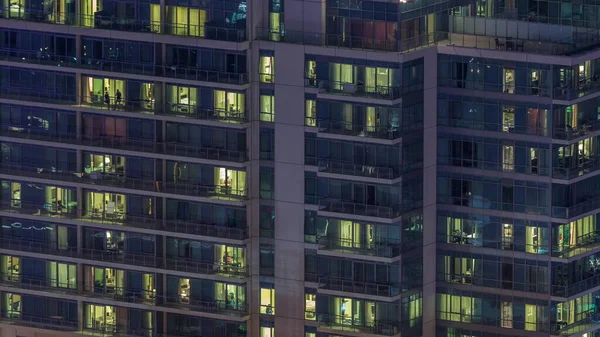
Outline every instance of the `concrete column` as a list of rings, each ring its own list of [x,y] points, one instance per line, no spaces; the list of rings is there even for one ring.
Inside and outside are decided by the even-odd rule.
[[[77,140],[81,140],[82,138],[83,130],[84,132],[83,127],[82,113],[81,111],[77,111],[76,114],[76,136]]]
[[[437,141],[437,56],[436,49],[432,48],[424,55],[424,118],[423,145],[425,155],[424,160],[423,185],[424,190],[423,211],[423,266],[428,266],[423,271],[423,336],[435,336],[436,302],[436,253],[437,191]]]
[[[305,302],[304,285],[304,143],[297,140],[304,138],[304,110],[305,102],[303,77],[304,69],[304,50],[302,46],[296,46],[275,44],[275,141],[275,276],[274,281],[276,290],[275,305],[275,334],[279,337],[295,337],[304,335],[304,306]]]
[[[83,168],[83,151],[79,149],[76,152],[76,171],[77,173],[81,173],[84,171]]]

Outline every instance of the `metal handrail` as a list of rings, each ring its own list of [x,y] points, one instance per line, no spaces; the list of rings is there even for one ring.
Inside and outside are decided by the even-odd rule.
[[[247,38],[245,29],[235,28],[216,27],[207,25],[169,23],[151,20],[124,18],[120,18],[113,16],[103,16],[96,13],[92,15],[80,14],[61,12],[49,12],[42,10],[36,10],[25,8],[21,8],[17,14],[11,15],[11,11],[10,7],[0,7],[0,18],[55,24],[85,27],[111,30],[182,36],[188,36],[196,38],[237,42],[245,41]]]
[[[318,159],[317,157],[319,170],[323,172],[338,174],[357,176],[367,177],[381,179],[394,179],[400,177],[400,168],[396,169],[389,167],[381,167],[342,162],[329,159]]]
[[[57,210],[54,212],[46,212],[43,204],[19,200],[2,200],[0,203],[0,212],[14,213],[26,215],[31,215],[43,217],[49,222],[55,222],[59,219],[66,219],[80,221],[87,223],[97,223],[114,225],[116,224],[129,227],[163,231],[168,230],[174,232],[206,236],[225,238],[240,240],[247,238],[247,233],[246,229],[205,224],[197,222],[178,220],[166,220],[149,217],[136,216],[125,214],[121,217],[118,217],[105,211],[97,212],[66,207],[65,210]],[[18,201],[18,208],[12,204]]]
[[[162,193],[193,196],[206,198],[217,197],[221,200],[238,201],[244,201],[247,197],[247,189],[231,189],[221,186],[208,186],[190,183],[178,183],[158,181],[146,179],[134,178],[107,173],[96,175],[71,171],[55,171],[28,165],[2,162],[0,165],[0,174],[32,178],[46,179],[54,181],[74,182],[79,183],[97,185],[134,190],[138,190]]]
[[[82,145],[119,150],[178,156],[241,163],[248,160],[248,151],[235,151],[223,149],[205,147],[198,145],[192,145],[175,142],[160,142],[148,140],[141,140],[109,135],[92,136],[82,135],[79,137],[72,133],[65,133],[54,131],[43,132],[40,130],[25,129],[18,125],[14,125],[0,124],[0,136],[14,138]]]
[[[388,297],[398,296],[400,293],[400,285],[361,282],[325,276],[318,278],[319,287],[325,289],[336,291],[340,291],[352,293],[366,294],[370,295]]]

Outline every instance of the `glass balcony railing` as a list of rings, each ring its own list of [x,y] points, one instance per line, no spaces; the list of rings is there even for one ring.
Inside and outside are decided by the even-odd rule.
[[[504,280],[500,278],[489,278],[484,275],[478,275],[468,272],[462,274],[456,273],[451,273],[437,272],[437,279],[440,281],[452,284],[462,284],[473,285],[492,288],[504,289],[534,293],[547,294],[550,288],[550,285],[539,282],[515,282],[512,278],[510,279]]]
[[[305,241],[309,242],[313,242],[323,246],[323,249],[328,250],[353,254],[383,257],[391,258],[400,255],[401,249],[400,242],[393,243],[391,242],[375,242],[373,243],[357,242],[353,240],[334,237],[318,237],[307,235],[305,235],[305,239],[308,237],[314,237]]]
[[[566,168],[556,167],[553,168],[553,178],[558,179],[571,179],[582,176],[589,173],[596,171],[600,166],[600,157],[590,157],[581,162],[577,167]]]
[[[568,285],[552,285],[552,294],[556,296],[565,297],[570,297],[587,291],[593,288],[600,286],[600,274],[591,275],[587,274],[588,278],[572,284]]]
[[[63,294],[66,293],[78,293],[77,285],[55,279],[47,278],[39,278],[23,275],[18,275],[11,273],[0,273],[0,284],[3,286],[36,291],[45,291]]]
[[[349,293],[356,293],[376,296],[389,297],[399,296],[400,292],[400,285],[390,285],[361,282],[339,279],[340,278],[318,277],[319,288],[335,291],[339,291]]]
[[[0,90],[0,98],[24,101],[29,101],[59,105],[70,107],[86,108],[100,110],[114,110],[115,114],[121,111],[166,116],[171,116],[186,119],[195,119],[216,121],[226,123],[236,123],[240,124],[249,121],[246,112],[233,112],[220,109],[210,108],[206,108],[194,105],[187,105],[176,103],[155,104],[155,102],[141,99],[123,99],[118,104],[114,98],[110,98],[108,103],[95,101],[88,96],[64,95],[52,93],[43,93],[31,91],[9,92]]]
[[[81,139],[72,133],[63,134],[58,132],[50,131],[35,130],[32,132],[19,126],[13,126],[4,124],[0,124],[0,136],[18,139],[24,139],[67,144],[73,144],[119,150],[138,152],[197,158],[210,160],[234,162],[239,163],[247,161],[248,157],[247,151],[237,151],[206,147],[173,142],[159,142],[147,140],[141,140],[111,135],[89,136],[81,135]]]
[[[385,139],[392,140],[400,138],[402,129],[398,126],[374,126],[358,125],[341,121],[318,120],[317,125],[320,132],[326,133],[361,137]]]
[[[571,100],[583,97],[590,94],[600,91],[600,78],[596,77],[585,79],[581,79],[576,85],[563,86],[555,88],[553,98],[559,100]]]
[[[321,93],[325,93],[338,95],[387,100],[395,100],[401,98],[402,88],[399,86],[370,86],[363,83],[346,83],[335,81],[309,79],[305,79],[305,86],[316,86]]]
[[[593,132],[600,130],[600,120],[590,120],[592,121],[585,122],[574,127],[569,126],[565,128],[554,128],[553,137],[557,139],[570,140],[586,136]]]
[[[597,313],[595,309],[590,309],[590,310],[576,314],[577,316],[577,321],[572,323],[558,322],[554,322],[552,325],[552,334],[555,335],[557,334],[561,336],[570,336],[590,329],[600,325],[600,314]]]
[[[344,315],[326,314],[316,313],[316,320],[321,327],[333,330],[374,334],[376,335],[393,336],[399,333],[400,327],[400,321],[384,320],[368,320],[359,318],[355,318],[349,315]],[[306,312],[310,315],[314,315],[314,312]]]
[[[400,41],[395,39],[385,40],[338,34],[315,33],[285,30],[284,34],[263,28],[256,28],[256,39],[270,41],[278,41],[286,43],[322,46],[363,50],[372,50],[405,53],[435,45],[470,48],[485,49],[540,54],[561,55],[575,53],[579,51],[584,51],[588,48],[600,42],[597,31],[586,33],[581,33],[570,38],[558,39],[554,41],[546,39],[521,39],[439,31],[428,33],[412,38]],[[497,19],[486,18],[488,21]],[[485,21],[482,26],[486,26]]]
[[[124,288],[117,287],[108,289],[104,288],[83,286],[83,292],[93,294],[92,297],[98,297],[121,302],[142,304],[167,307],[184,310],[188,310],[239,317],[245,315],[247,312],[246,304],[242,302],[237,302],[233,304],[229,301],[220,300],[206,301],[190,298],[181,299],[183,297],[174,295],[168,296],[158,295],[153,291],[134,291]]]
[[[364,177],[389,180],[399,178],[400,176],[400,170],[387,167],[381,167],[365,165],[360,165],[324,159],[315,159],[318,163],[319,171],[329,173]]]
[[[107,72],[137,74],[141,75],[183,79],[204,82],[212,82],[237,85],[247,84],[249,81],[248,73],[233,73],[217,71],[205,70],[176,65],[155,65],[149,64],[86,58],[79,59],[75,57],[45,54],[4,48],[0,50],[0,60],[5,61],[18,63],[46,65],[66,68],[85,69]]]
[[[162,269],[222,276],[229,277],[244,278],[249,274],[245,266],[223,265],[218,262],[208,262],[179,259],[162,258],[154,256],[153,254],[145,254],[84,248],[59,249],[50,243],[32,241],[27,239],[0,238],[0,245],[1,249],[53,255],[65,256],[84,259],[99,262],[105,262],[139,266]]]
[[[42,169],[34,166],[6,163],[0,163],[0,173],[13,176],[44,179],[55,181],[73,182],[94,185],[98,185],[132,190],[132,194],[136,191],[145,191],[170,194],[193,196],[218,200],[235,201],[242,201],[247,199],[247,191],[234,189],[229,186],[208,186],[186,182],[176,183],[133,178],[118,174],[104,173],[97,172],[91,173],[82,173],[71,171],[55,171]]]
[[[75,209],[71,209],[66,212],[50,210],[44,207],[44,203],[37,203],[18,200],[19,208],[13,207],[13,203],[10,199],[6,201],[0,201],[0,212],[40,217],[40,221],[45,221],[54,222],[58,219],[65,219],[85,222],[87,224],[91,224],[95,223],[99,224],[120,225],[126,227],[163,231],[157,235],[166,235],[165,231],[212,237],[224,238],[236,240],[244,240],[247,236],[247,230],[240,228],[204,224],[199,222],[195,222],[179,220],[165,220],[148,217],[125,215],[119,218],[115,218],[113,214],[109,214],[106,212],[95,212]]]
[[[237,42],[241,42],[247,40],[245,29],[211,26],[207,25],[183,24],[170,23],[148,20],[125,18],[121,18],[113,16],[102,16],[97,13],[93,15],[66,13],[48,13],[47,11],[21,8],[15,14],[10,7],[0,7],[0,18],[52,24],[75,26],[99,29],[145,33],[185,36],[214,40]],[[60,16],[60,20],[55,19],[56,14]]]
[[[577,236],[575,245],[570,246],[559,249],[554,247],[552,251],[552,256],[556,257],[565,258],[570,258],[600,248],[600,231],[596,231]]]
[[[583,200],[578,201],[572,206],[567,207],[557,206],[552,206],[552,217],[557,218],[565,219],[569,219],[574,218],[585,213],[593,211],[600,208],[600,196],[596,195],[587,197]]]
[[[389,219],[399,217],[401,214],[400,209],[388,206],[381,206],[361,204],[331,199],[319,199],[318,204],[320,209],[327,212],[350,214],[362,216],[377,217]]]

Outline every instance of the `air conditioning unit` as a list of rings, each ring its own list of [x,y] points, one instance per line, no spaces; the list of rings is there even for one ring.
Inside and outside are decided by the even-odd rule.
[[[354,84],[350,84],[344,83],[343,86],[343,91],[344,93],[348,93],[352,94],[356,92],[356,85]]]

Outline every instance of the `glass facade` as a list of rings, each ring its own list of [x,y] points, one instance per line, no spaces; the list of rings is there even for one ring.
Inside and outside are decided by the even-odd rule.
[[[547,336],[600,337],[600,115],[600,6],[593,1],[457,0],[344,1],[220,0],[0,0],[0,337],[80,335],[166,337],[222,336],[227,337],[540,337]]]

